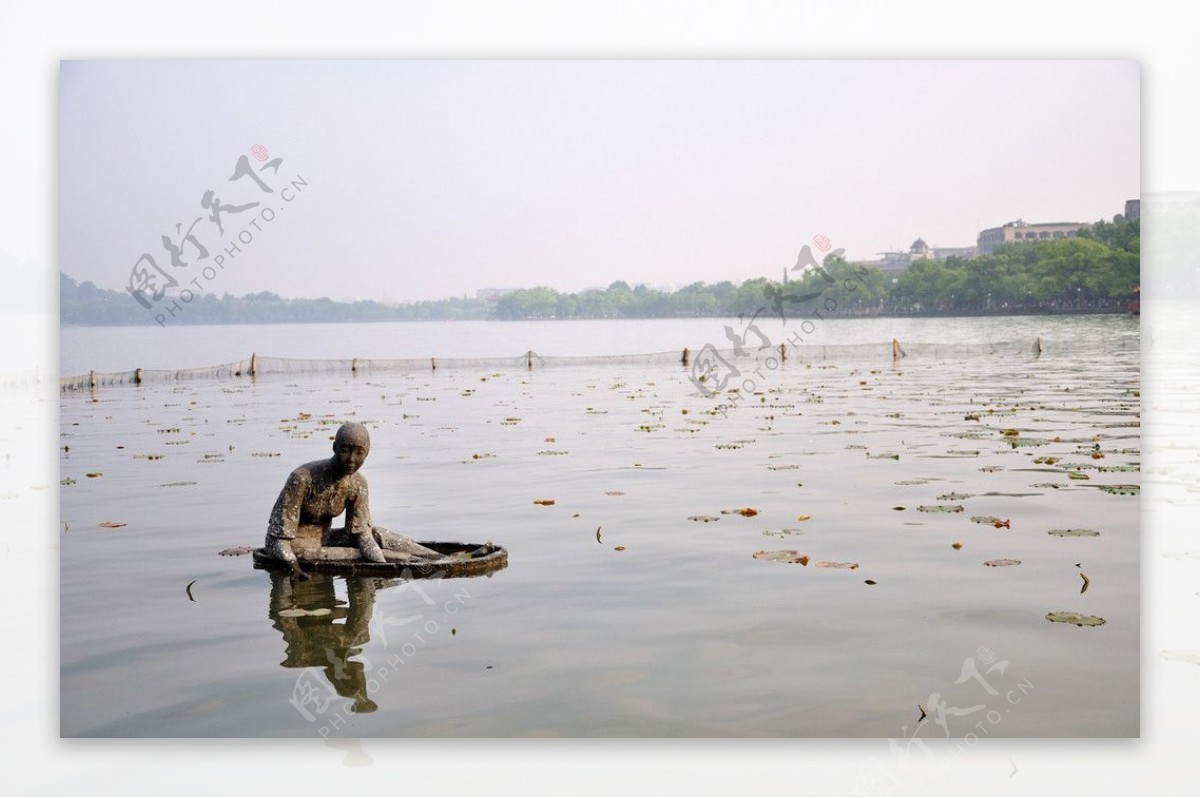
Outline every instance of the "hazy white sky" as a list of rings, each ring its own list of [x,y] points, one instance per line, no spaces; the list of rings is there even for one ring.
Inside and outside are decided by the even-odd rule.
[[[919,234],[934,246],[970,246],[979,229],[1011,221],[1090,221],[1110,217],[1140,192],[1140,72],[1136,61],[65,61],[60,74],[60,265],[67,274],[119,289],[144,251],[185,284],[193,278],[215,293],[270,290],[288,296],[427,300],[493,287],[548,285],[565,291],[605,285],[616,279],[662,285],[779,275],[811,237],[822,232],[855,259],[905,247]],[[250,149],[258,143],[283,162],[261,176],[276,191],[266,195],[247,177],[229,182],[239,157],[260,168]],[[199,219],[192,232],[211,255],[202,261],[190,244],[183,247],[184,268],[173,268],[160,240]],[[261,202],[256,208],[222,214],[223,237],[200,202],[210,188],[224,206]],[[245,229],[240,247],[209,280],[201,272]],[[296,177],[308,183],[284,203],[278,191]]]

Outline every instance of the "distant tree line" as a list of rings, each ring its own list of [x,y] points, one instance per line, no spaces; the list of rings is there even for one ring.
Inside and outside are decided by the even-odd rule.
[[[198,324],[411,321],[415,320],[636,318],[765,315],[799,315],[806,306],[819,307],[825,315],[894,315],[936,313],[1070,312],[1120,310],[1138,291],[1140,279],[1140,222],[1117,217],[1111,222],[1100,222],[1076,237],[999,246],[994,254],[968,259],[918,260],[902,273],[891,277],[870,266],[853,265],[838,257],[827,257],[818,269],[810,268],[784,284],[760,277],[737,284],[697,282],[671,292],[615,281],[606,288],[564,294],[547,287],[515,290],[501,296],[493,309],[482,299],[454,298],[391,306],[372,301],[338,302],[328,299],[285,299],[268,291],[240,296],[195,296],[169,323]],[[95,325],[155,324],[155,313],[141,308],[127,292],[103,289],[61,274],[60,311],[62,324]]]
[[[1000,246],[994,254],[968,260],[949,258],[944,261],[918,260],[890,286],[883,303],[891,312],[950,311],[1000,312],[1007,311],[1048,312],[1072,310],[1118,310],[1140,290],[1140,220],[1127,221],[1118,215],[1112,223],[1102,221],[1074,237]]]
[[[408,321],[482,319],[487,317],[486,303],[479,299],[457,298],[417,302],[399,306],[385,305],[375,301],[336,302],[328,298],[310,299],[286,299],[267,291],[236,297],[227,293],[221,297],[211,294],[195,296],[187,303],[175,297],[165,297],[149,311],[140,306],[128,292],[99,288],[89,281],[78,283],[66,274],[60,273],[60,318],[63,325],[127,325],[156,324],[156,315],[166,312],[165,307],[177,302],[180,309],[174,316],[168,316],[168,324],[228,324]]]
[[[872,266],[853,265],[838,257],[827,258],[819,269],[809,269],[785,284],[759,277],[736,285],[728,281],[708,285],[700,281],[675,291],[662,291],[617,281],[605,288],[570,294],[543,287],[508,292],[499,299],[495,315],[502,319],[632,318],[751,315],[760,310],[767,315],[791,315],[814,303],[827,315],[898,315],[918,313],[948,313],[1061,312],[1120,310],[1138,291],[1140,279],[1140,220],[1128,221],[1119,216],[1111,222],[1102,221],[1074,237],[999,246],[994,254],[968,259],[953,257],[940,261],[920,259],[902,273],[888,276]]]

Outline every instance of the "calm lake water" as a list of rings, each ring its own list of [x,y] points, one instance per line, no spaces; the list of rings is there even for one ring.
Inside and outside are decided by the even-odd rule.
[[[544,357],[601,356],[698,350],[709,342],[721,350],[732,346],[724,331],[727,325],[744,338],[749,319],[705,319],[676,319],[487,322],[483,321],[342,324],[139,327],[63,327],[60,332],[60,374],[65,377],[96,371],[130,371],[134,369],[192,369],[239,361],[254,353],[271,357],[308,359],[395,358],[515,358],[531,350]],[[1033,342],[1039,335],[1051,341],[1093,345],[1106,336],[1137,336],[1138,319],[1124,316],[1028,316],[972,318],[890,318],[818,320],[804,330],[795,318],[782,325],[777,317],[759,316],[755,323],[776,345],[797,334],[808,342],[826,345],[885,343],[897,338],[904,342],[981,344],[992,342]],[[757,347],[759,339],[751,333],[747,341]]]
[[[1140,374],[1136,318],[1100,317],[826,321],[811,337],[831,345],[904,342],[914,354],[899,361],[853,349],[819,362],[775,364],[739,393],[704,394],[684,367],[605,362],[538,368],[460,368],[360,375],[298,374],[160,383],[63,393],[61,408],[61,731],[66,736],[906,736],[926,708],[919,736],[960,739],[981,721],[992,736],[1132,736],[1138,733]],[[624,354],[729,345],[720,320],[62,330],[63,372],[203,366],[259,354],[317,358]],[[488,577],[421,582],[319,576],[297,589],[221,549],[261,542],[271,505],[291,468],[326,455],[336,423],[358,419],[372,430],[373,450],[363,472],[371,484],[374,521],[422,539],[494,541],[510,549],[510,565]],[[957,356],[926,354],[920,343],[1009,343],[1023,345]],[[1049,622],[1052,611],[1104,618],[1094,627]],[[808,555],[807,565],[754,558],[776,550]],[[1026,345],[1041,335],[1047,348],[1039,358]]]

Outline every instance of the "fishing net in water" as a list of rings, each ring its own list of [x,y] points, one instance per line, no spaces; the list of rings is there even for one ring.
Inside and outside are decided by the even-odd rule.
[[[667,352],[597,356],[543,356],[531,351],[512,357],[476,358],[420,358],[386,359],[375,358],[321,359],[285,358],[256,355],[231,363],[192,369],[138,369],[120,372],[92,372],[60,379],[60,389],[64,392],[111,386],[191,380],[225,380],[254,377],[330,374],[360,375],[428,372],[443,369],[472,369],[482,371],[547,368],[573,366],[686,366],[698,371],[717,366],[791,362],[806,363],[890,363],[906,359],[923,362],[952,362],[981,357],[1012,357],[1033,359],[1047,356],[1093,354],[1100,355],[1139,350],[1140,344],[1136,336],[1065,344],[1045,339],[969,344],[955,343],[887,342],[864,344],[801,345],[787,344],[718,349],[711,345]]]

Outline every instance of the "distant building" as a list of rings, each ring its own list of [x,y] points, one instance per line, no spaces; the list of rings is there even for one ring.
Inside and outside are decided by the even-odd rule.
[[[882,256],[880,260],[855,262],[853,265],[872,267],[886,274],[898,274],[906,271],[915,261],[923,259],[944,260],[949,257],[972,258],[976,253],[976,247],[953,247],[947,248],[931,247],[919,236],[912,244],[908,251],[894,251],[877,253]]]
[[[491,313],[495,311],[499,300],[502,296],[518,289],[508,288],[486,288],[477,290],[476,294],[476,298],[484,301],[487,313]]]
[[[1124,211],[1124,216],[1126,220],[1134,220],[1140,218],[1140,211],[1141,199],[1130,199],[1125,202]]]
[[[1020,219],[997,227],[984,230],[979,233],[977,241],[978,254],[985,255],[994,254],[996,247],[1003,244],[1020,243],[1045,240],[1052,240],[1076,236],[1080,230],[1089,229],[1092,225],[1088,223],[1067,222],[1045,223],[1029,223]]]

